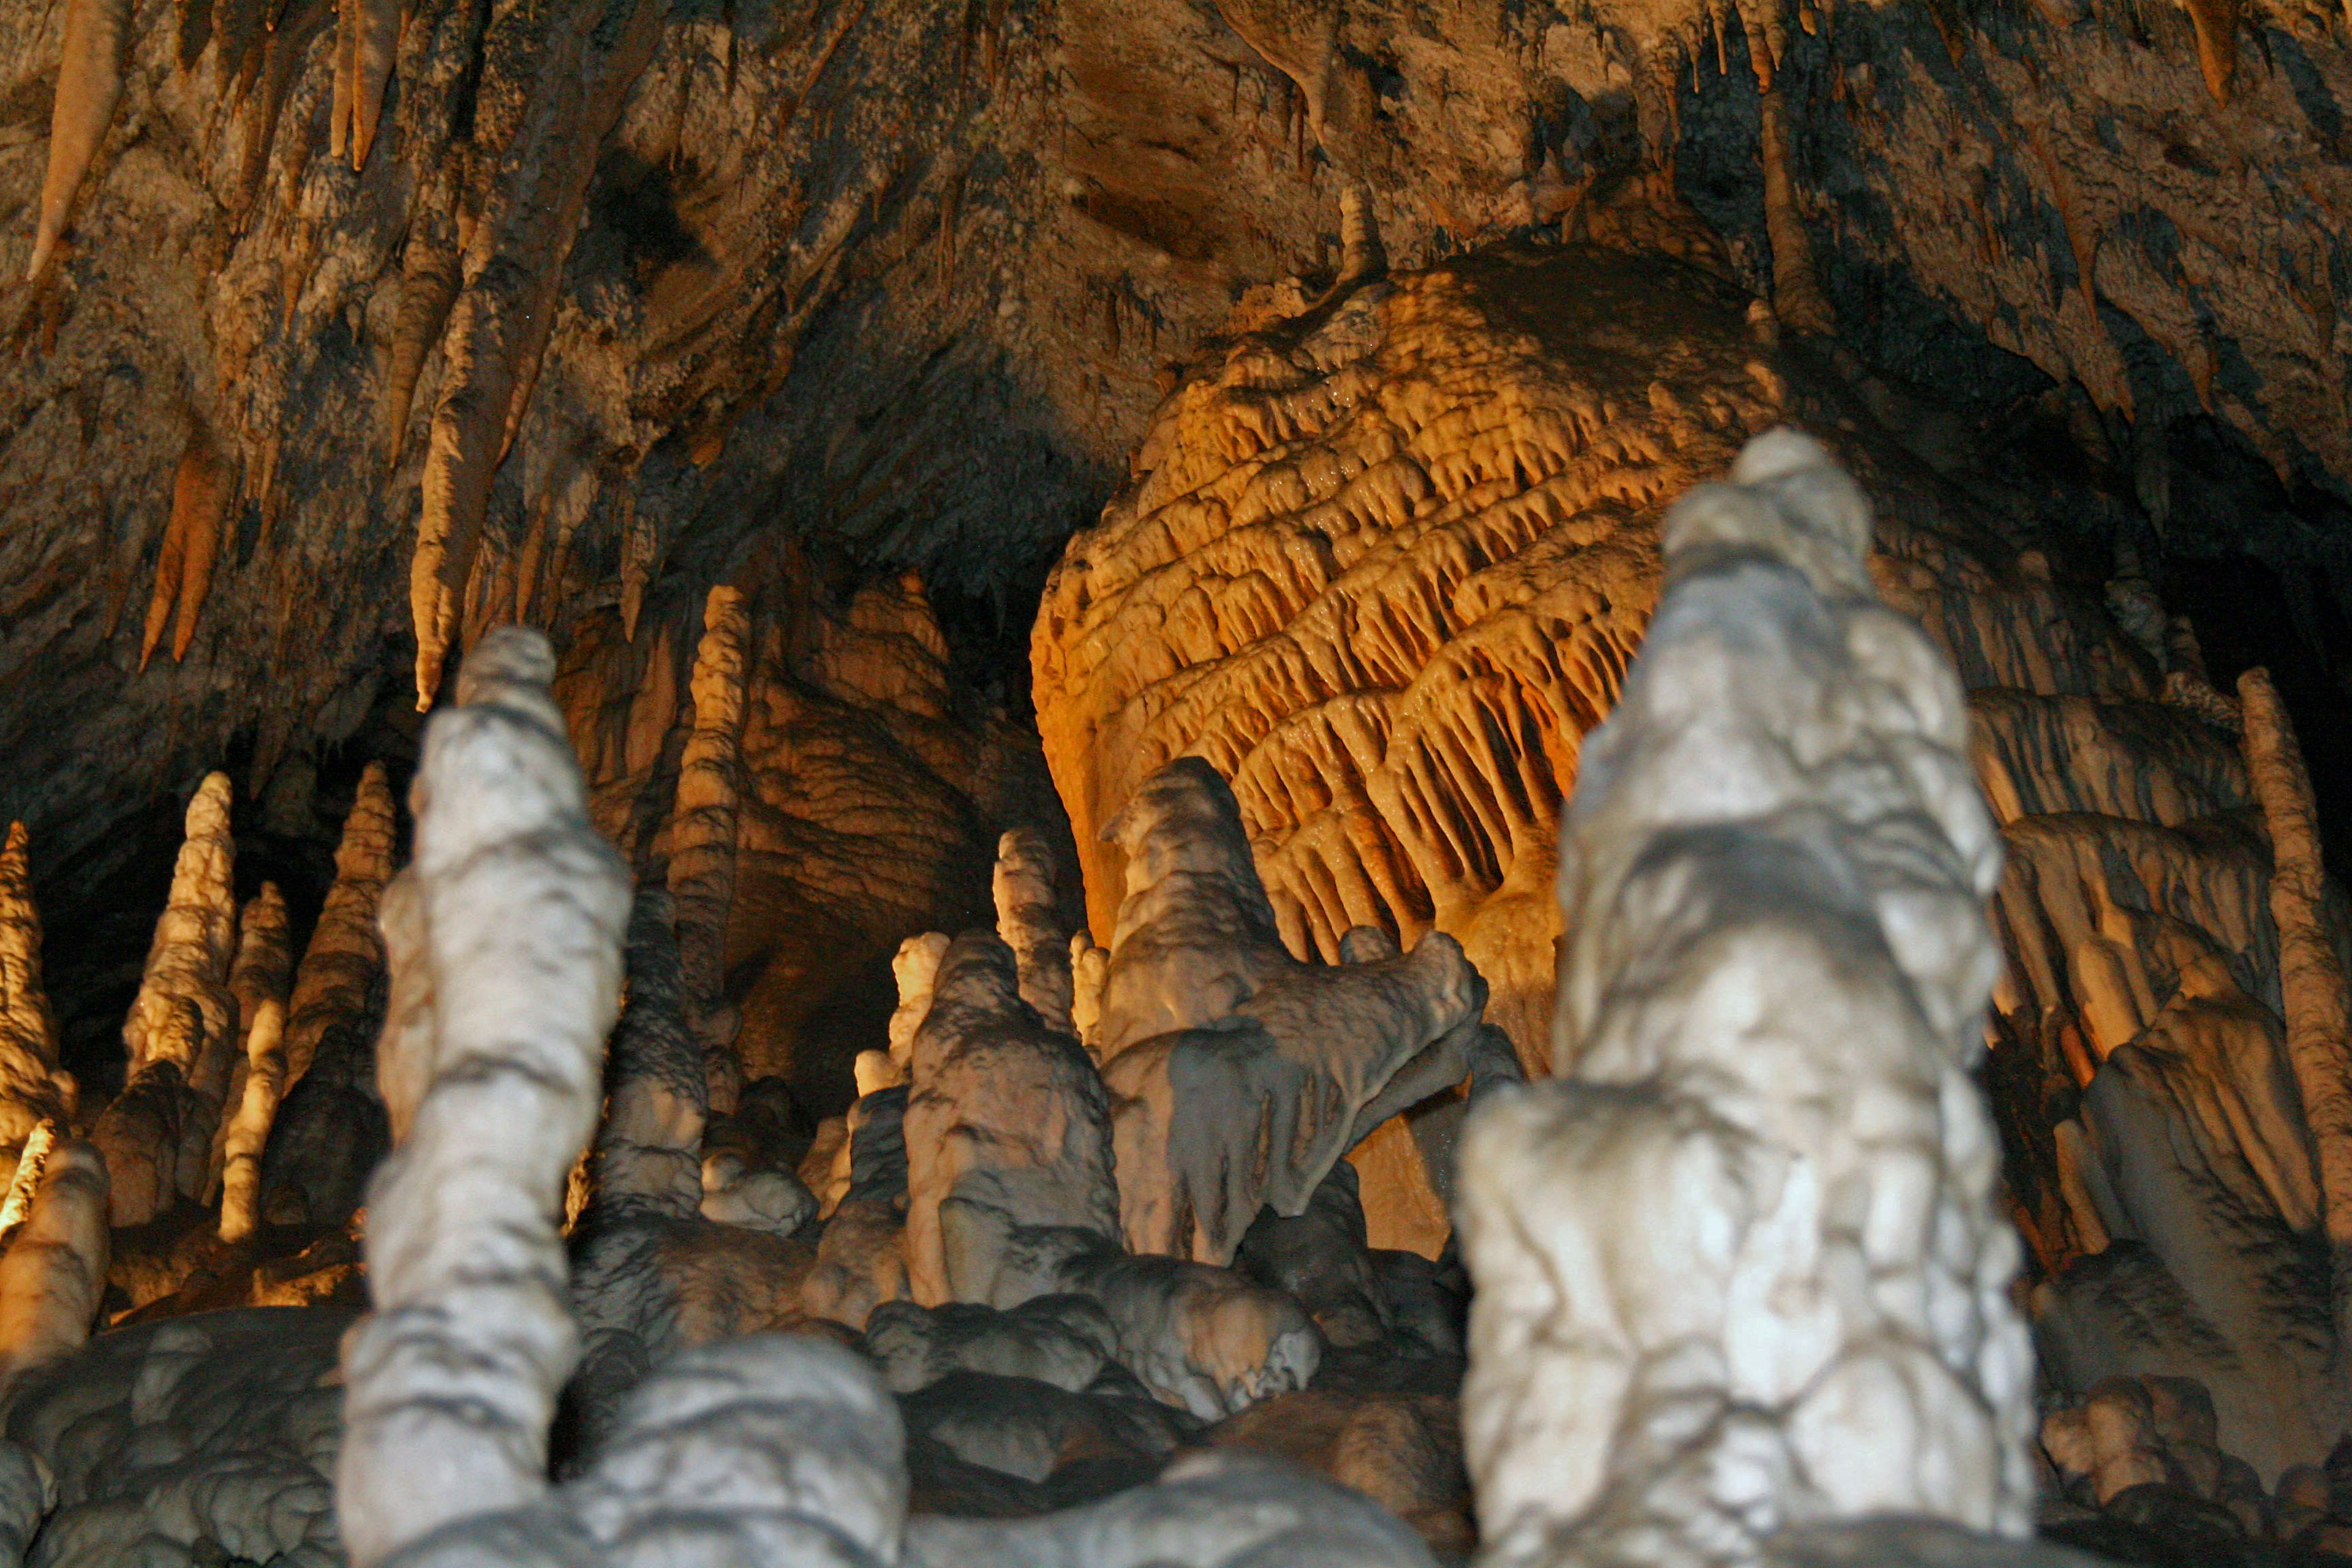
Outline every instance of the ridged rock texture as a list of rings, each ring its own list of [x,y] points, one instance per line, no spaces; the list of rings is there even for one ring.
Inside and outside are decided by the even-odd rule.
[[[228,984],[236,948],[238,909],[233,890],[235,844],[229,822],[232,789],[226,773],[209,773],[186,808],[186,836],[175,863],[167,905],[157,922],[139,994],[122,1029],[128,1058],[124,1089],[100,1114],[91,1134],[110,1170],[113,1224],[131,1226],[160,1217],[182,1199],[203,1200],[228,1053],[236,1047],[238,1004]]]
[[[665,876],[675,900],[688,1016],[711,1062],[712,1109],[728,1112],[743,1081],[781,1075],[803,1102],[826,1113],[841,1109],[856,1050],[879,1041],[891,1005],[891,958],[909,932],[979,924],[992,916],[991,870],[1001,834],[1015,826],[1065,831],[1034,740],[955,672],[928,595],[913,578],[855,587],[790,550],[760,555],[703,601],[649,607],[631,642],[612,613],[590,620],[564,658],[555,686],[589,782],[592,819],[647,875]]]
[[[16,253],[39,275],[12,293],[0,492],[27,527],[0,552],[0,676],[59,687],[0,705],[0,816],[25,817],[43,857],[118,852],[108,820],[251,737],[257,772],[374,730],[486,626],[521,616],[558,634],[615,606],[632,625],[673,592],[698,601],[747,536],[772,526],[841,541],[884,575],[909,566],[984,604],[1016,592],[1113,485],[1172,364],[1189,356],[1244,289],[1428,262],[1531,226],[1658,256],[1707,244],[1794,329],[1832,321],[1865,353],[1916,379],[1991,394],[2057,388],[2061,426],[2121,505],[2173,525],[2167,549],[2341,566],[2338,534],[2295,526],[2297,510],[2338,516],[2352,474],[2345,311],[2352,68],[2338,5],[2305,0],[2150,10],[2129,0],[2060,0],[2021,8],[1610,0],[1597,7],[1002,0],[989,5],[527,7],[314,0],[284,12],[219,0],[140,26],[122,0],[71,0],[0,20]],[[133,673],[153,588],[181,658]],[[2325,584],[2287,573],[2305,622]]]
[[[583,784],[548,689],[553,658],[539,634],[509,628],[487,640],[459,686],[457,706],[434,720],[412,800],[419,825],[412,880],[422,941],[401,959],[423,961],[430,981],[421,1016],[386,1043],[402,1054],[381,1068],[402,1141],[372,1184],[367,1242],[372,1312],[344,1346],[346,1439],[337,1465],[337,1515],[354,1568],[373,1568],[443,1522],[529,1503],[546,1489],[547,1438],[558,1393],[579,1356],[578,1330],[561,1291],[564,1262],[554,1223],[565,1178],[589,1142],[599,1113],[604,1040],[616,1015],[628,891],[625,869],[588,825]]]
[[[1980,1057],[1982,1014],[2000,961],[1982,910],[2000,873],[2000,841],[1969,777],[1966,710],[1955,675],[1913,623],[1880,604],[1864,566],[1872,520],[1862,492],[1811,439],[1778,429],[1748,445],[1725,484],[1695,489],[1664,521],[1668,586],[1619,705],[1593,738],[1564,824],[1559,885],[1565,924],[1552,1081],[1486,1100],[1465,1129],[1459,1180],[1463,1250],[1475,1284],[1464,1432],[1488,1563],[1759,1562],[1769,1534],[1819,1520],[1899,1512],[2016,1536],[2032,1523],[2032,1355],[2009,1291],[2022,1249],[1993,1207],[1999,1145],[1967,1068]]]
[[[58,1066],[58,1042],[43,981],[43,931],[31,885],[27,834],[22,823],[13,823],[0,849],[0,1147],[12,1161],[41,1121],[63,1118],[74,1109],[79,1096],[76,1081]]]

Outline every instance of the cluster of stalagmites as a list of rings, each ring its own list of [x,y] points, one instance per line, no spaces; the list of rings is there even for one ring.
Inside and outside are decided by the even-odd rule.
[[[299,967],[274,895],[232,906],[222,781],[205,784],[131,1026],[134,1071],[91,1148],[55,1113],[26,1140],[25,1218],[0,1261],[7,1385],[0,1531],[32,1560],[546,1564],[792,1562],[924,1565],[1420,1564],[1470,1545],[1469,1478],[1488,1564],[1833,1563],[1873,1552],[2021,1564],[2032,1496],[2030,1353],[2006,1292],[2018,1248],[1991,1207],[1995,1142],[1965,1068],[1998,962],[1981,911],[2001,854],[1969,775],[1961,690],[1924,636],[1871,592],[1862,496],[1809,440],[1775,433],[1669,516],[1659,617],[1566,816],[1559,891],[1569,914],[1552,1082],[1527,1086],[1454,939],[1350,930],[1328,966],[1291,956],[1223,776],[1195,757],[1153,773],[1109,822],[1127,880],[1108,949],[1058,924],[1048,846],[1024,829],[999,846],[995,927],[908,941],[887,1045],[864,1057],[850,1113],[811,1130],[760,1079],[719,1115],[674,878],[632,874],[596,829],[537,633],[486,637],[425,736],[411,865],[388,878],[393,815],[380,776],[362,785],[326,912]],[[257,1309],[145,1315],[69,1357],[93,1319],[111,1236],[145,1247],[218,1169],[220,1247],[271,1231],[340,1225],[346,1166],[278,1139],[322,1071],[328,1093],[365,1096],[392,1148],[365,1186],[366,1312]],[[1353,1150],[1402,1108],[1469,1085],[1456,1192],[1470,1278],[1469,1378],[1451,1263],[1369,1246]],[[2152,1475],[2233,1476],[2181,1384],[2150,1381],[2052,1420],[2048,1452],[2105,1500]],[[378,1006],[371,1073],[336,1068],[337,1029]],[[38,984],[15,968],[10,1017],[38,1016]],[[2115,1409],[2137,1398],[2139,1447],[2118,1450]]]

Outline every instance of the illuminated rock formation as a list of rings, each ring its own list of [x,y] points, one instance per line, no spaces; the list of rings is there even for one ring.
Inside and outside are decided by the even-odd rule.
[[[1013,829],[1001,837],[992,882],[998,935],[1014,954],[1019,969],[1021,996],[1051,1031],[1074,1036],[1070,936],[1056,922],[1054,894],[1055,863],[1051,848],[1034,829]]]
[[[1099,832],[1169,759],[1192,753],[1230,780],[1286,945],[1335,963],[1343,933],[1369,923],[1412,942],[1432,928],[1454,935],[1494,990],[1493,1016],[1538,1063],[1557,919],[1549,892],[1561,786],[1573,777],[1580,740],[1609,710],[1656,594],[1655,515],[1665,500],[1728,460],[1741,437],[1766,420],[1778,389],[1727,310],[1711,319],[1703,289],[1671,297],[1604,256],[1541,267],[1466,266],[1360,289],[1332,307],[1236,341],[1167,402],[1139,452],[1136,480],[1066,552],[1042,605],[1034,650],[1040,728],[1085,860],[1093,929],[1111,931],[1126,849]],[[1623,331],[1653,349],[1635,363],[1615,346]],[[1108,1013],[1120,991],[1115,940]]]
[[[710,1103],[719,1110],[731,1110],[742,1077],[732,1053],[736,1019],[724,1001],[727,929],[733,892],[741,790],[740,744],[744,720],[749,616],[740,592],[722,585],[709,591],[691,685],[692,724],[679,764],[677,802],[672,823],[668,883],[679,908],[683,1000],[709,1061]]]
[[[251,1233],[257,1219],[262,1152],[284,1089],[287,1068],[283,1039],[292,963],[284,902],[274,884],[265,884],[261,894],[247,903],[240,915],[238,953],[231,970],[230,988],[238,1002],[239,1031],[225,1089],[215,1092],[199,1083],[199,1090],[218,1098],[224,1109],[215,1138],[213,1179],[220,1193],[222,1240],[234,1242]]]
[[[1182,758],[1144,783],[1108,828],[1124,852],[1127,882],[1097,1031],[1112,1095],[1123,1231],[1130,1248],[1225,1264],[1262,1206],[1297,1215],[1337,1161],[1391,1115],[1463,1080],[1487,994],[1452,937],[1431,931],[1410,955],[1337,966],[1297,963],[1276,941],[1273,912],[1246,853],[1232,792],[1205,763]]]
[[[856,1051],[877,1044],[888,1016],[891,958],[910,933],[966,928],[989,917],[991,868],[1000,834],[1015,823],[1052,823],[1056,814],[1034,747],[999,715],[960,697],[937,621],[918,583],[882,582],[840,596],[826,592],[815,563],[755,560],[688,616],[682,601],[652,604],[632,643],[611,622],[593,623],[569,648],[556,688],[584,763],[595,823],[638,865],[667,867],[687,971],[688,1016],[713,1055],[714,1111],[725,1111],[727,1084],[782,1075],[803,1103],[822,1114],[840,1110]]]
[[[202,1095],[194,1082],[205,1065],[222,1058],[235,1044],[238,1005],[228,984],[236,945],[237,910],[233,887],[235,847],[229,824],[231,784],[226,773],[209,773],[186,809],[186,838],[176,860],[167,907],[158,921],[141,987],[122,1032],[129,1057],[125,1089],[100,1115],[90,1135],[110,1168],[112,1220],[117,1226],[142,1224],[166,1212],[178,1198],[203,1198],[220,1101]]]
[[[58,1066],[58,1042],[43,982],[43,932],[30,882],[28,836],[21,823],[12,824],[0,852],[0,1150],[11,1162],[41,1121],[70,1115],[79,1091],[73,1078]]]
[[[384,970],[384,943],[378,929],[378,904],[393,875],[396,825],[394,804],[381,763],[370,763],[363,772],[336,852],[336,875],[296,973],[288,1011],[287,1047],[290,1077],[298,1080],[310,1068],[324,1032],[338,1021],[373,1030],[372,998]]]
[[[1465,1131],[1459,1174],[1464,1256],[1476,1285],[1464,1429],[1487,1562],[1532,1564],[1630,1554],[1663,1561],[1761,1562],[1763,1537],[1789,1524],[1882,1512],[1920,1514],[2011,1535],[2030,1524],[2031,1354],[2008,1292],[2019,1247],[1992,1209],[1997,1146],[1968,1074],[1999,958],[1981,910],[2000,872],[2000,842],[1969,777],[1961,689],[1916,626],[1880,605],[1864,569],[1871,512],[1859,489],[1811,439],[1778,431],[1749,445],[1725,484],[1694,490],[1665,521],[1669,587],[1616,710],[1591,741],[1562,839],[1560,889],[1566,930],[1552,1082],[1486,1100]]]
[[[96,1147],[78,1139],[58,1139],[43,1153],[22,1224],[8,1236],[5,1254],[0,1254],[0,1392],[13,1393],[26,1374],[68,1356],[86,1342],[108,1279],[109,1245],[108,1168]]]
[[[553,661],[538,634],[506,629],[483,641],[467,659],[456,708],[432,721],[413,799],[418,821],[413,878],[421,952],[432,980],[418,1018],[384,1040],[387,1050],[428,1052],[425,1061],[388,1063],[383,1081],[402,1141],[372,1185],[366,1245],[373,1312],[354,1328],[344,1347],[345,1440],[337,1467],[337,1515],[354,1564],[373,1568],[446,1522],[528,1504],[545,1491],[547,1435],[558,1391],[578,1357],[578,1331],[561,1290],[566,1269],[554,1224],[566,1178],[593,1133],[601,1098],[603,1044],[617,1012],[628,879],[608,847],[589,828],[580,776],[546,689]]]
[[[914,1300],[929,1307],[959,1300],[1008,1308],[1052,1289],[1061,1258],[1118,1241],[1121,1194],[1112,1177],[1111,1106],[1094,1066],[1074,1037],[1044,1023],[1023,996],[1032,975],[1016,965],[1016,953],[991,932],[973,931],[957,940],[940,959],[932,1001],[911,1045],[910,1088],[903,1125],[908,1156],[907,1264]]]

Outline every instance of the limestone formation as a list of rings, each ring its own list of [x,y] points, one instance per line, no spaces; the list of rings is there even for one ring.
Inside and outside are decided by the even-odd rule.
[[[1014,950],[988,931],[972,931],[949,946],[940,963],[932,1002],[912,1043],[910,1086],[904,1123],[908,1163],[907,1266],[914,1300],[927,1307],[960,1300],[1008,1308],[1051,1289],[1058,1258],[1116,1240],[1119,1233],[1119,1191],[1112,1177],[1111,1106],[1093,1064],[1073,1037],[1045,1023],[1025,999]]]
[[[223,1106],[214,1142],[211,1179],[221,1192],[221,1238],[233,1242],[250,1233],[257,1217],[261,1155],[283,1091],[286,1069],[283,1037],[292,963],[284,900],[274,883],[268,883],[240,912],[238,952],[231,970],[230,989],[238,1005],[238,1031],[220,1072],[199,1073],[194,1088]]]
[[[67,1356],[84,1343],[98,1312],[107,1278],[109,1258],[108,1169],[97,1148],[79,1139],[59,1139],[42,1156],[23,1224],[9,1236],[5,1254],[0,1254],[0,1393],[11,1393],[26,1374]]]
[[[1158,1398],[1205,1420],[1234,1413],[1260,1400],[1308,1385],[1321,1359],[1322,1343],[1313,1322],[1295,1300],[1222,1268],[1165,1257],[1123,1255],[1107,1249],[1079,1256],[1063,1264],[1059,1282],[1065,1289],[1092,1299],[1108,1318],[1117,1335],[1118,1360]]]
[[[43,981],[43,934],[31,887],[28,837],[22,823],[13,823],[0,849],[0,1149],[12,1160],[41,1122],[70,1114],[78,1100],[76,1080],[57,1065],[58,1044]]]
[[[565,1181],[593,1131],[601,1095],[603,1043],[616,1014],[628,881],[620,863],[587,826],[581,780],[546,689],[553,660],[538,634],[503,629],[468,656],[456,708],[431,721],[415,793],[416,927],[430,982],[429,999],[384,1047],[426,1058],[388,1065],[385,1081],[424,1086],[417,1100],[387,1093],[405,1136],[372,1184],[366,1247],[373,1312],[352,1330],[344,1350],[346,1437],[337,1467],[337,1514],[354,1564],[373,1568],[446,1522],[528,1504],[544,1493],[548,1432],[558,1390],[578,1356],[578,1334],[561,1289],[565,1271],[554,1222]]]
[[[709,591],[690,689],[694,721],[680,761],[668,881],[678,906],[684,993],[689,1018],[710,1062],[711,1104],[722,1110],[731,1109],[741,1074],[731,1055],[735,1019],[724,998],[728,919],[734,893],[738,823],[741,794],[740,746],[745,714],[749,622],[742,594],[723,584]]]
[[[129,1058],[125,1088],[99,1118],[90,1136],[109,1166],[112,1222],[119,1226],[142,1224],[163,1215],[180,1198],[202,1200],[207,1184],[214,1134],[222,1108],[217,1090],[208,1098],[194,1080],[218,1077],[210,1068],[235,1047],[238,1004],[228,984],[236,946],[237,910],[233,886],[235,847],[229,823],[231,784],[226,773],[208,774],[186,810],[186,837],[176,859],[169,900],[157,923],[140,990],[122,1029]]]
[[[293,992],[288,1005],[287,1050],[289,1079],[298,1079],[309,1070],[325,1030],[341,1021],[372,1033],[375,1021],[374,1002],[384,973],[384,942],[378,930],[378,905],[393,875],[396,825],[394,806],[383,765],[372,763],[363,772],[336,852],[336,875],[295,975]]]
[[[1488,1562],[1759,1562],[1772,1531],[1810,1521],[1897,1510],[2014,1535],[2030,1523],[2030,1351],[2007,1292],[2018,1248],[1991,1211],[1997,1145],[1967,1073],[1999,961],[1981,911],[2000,870],[2000,845],[1969,774],[1960,687],[1916,626],[1879,605],[1864,566],[1872,520],[1860,490],[1810,438],[1778,431],[1749,445],[1725,484],[1696,489],[1667,518],[1668,589],[1616,710],[1590,742],[1561,840],[1564,945],[1554,1058],[1562,1079],[1485,1100],[1465,1133],[1459,1174],[1463,1252],[1475,1283],[1464,1434]]]
[[[1066,552],[1042,606],[1033,650],[1041,729],[1080,844],[1094,930],[1111,931],[1125,847],[1096,834],[1170,758],[1195,753],[1230,780],[1288,951],[1333,962],[1348,929],[1375,924],[1412,941],[1433,928],[1454,935],[1496,991],[1495,1015],[1531,1063],[1540,1061],[1557,917],[1549,894],[1559,795],[1572,780],[1580,739],[1608,711],[1656,594],[1655,515],[1666,498],[1727,460],[1739,439],[1769,417],[1772,387],[1749,373],[1745,331],[1666,299],[1619,262],[1585,255],[1541,267],[1472,266],[1360,288],[1325,310],[1241,339],[1164,405],[1139,450],[1135,481]],[[1674,350],[1633,367],[1597,349],[1621,324]],[[1120,988],[1114,940],[1109,1012]]]
[[[33,1562],[65,1563],[236,1560],[323,1564],[345,1561],[335,1524],[331,1477],[340,1428],[334,1358],[349,1314],[332,1310],[242,1309],[126,1326],[96,1337],[77,1354],[25,1378],[9,1404],[7,1437],[38,1463],[55,1489]]]
[[[894,1394],[911,1394],[957,1372],[1039,1381],[1071,1393],[1084,1392],[1118,1356],[1117,1331],[1099,1307],[1085,1297],[1065,1294],[1034,1297],[1004,1312],[976,1304],[951,1302],[929,1309],[912,1301],[889,1302],[874,1309],[865,1328],[865,1344]]]
[[[131,46],[131,9],[127,0],[76,0],[66,11],[64,38],[51,121],[47,163],[39,201],[37,228],[26,276],[28,281],[38,281],[57,251],[79,189],[105,139],[121,92],[125,56]]]
[[[1425,1568],[1433,1561],[1419,1540],[1402,1523],[1350,1491],[1325,1483],[1286,1465],[1241,1454],[1189,1455],[1164,1471],[1158,1482],[1084,1508],[1030,1521],[994,1521],[919,1519],[910,1522],[903,1568],[1239,1568],[1256,1563],[1349,1563],[1369,1568]]]
[[[898,1000],[887,1024],[887,1052],[894,1081],[902,1081],[910,1070],[915,1039],[929,1014],[935,992],[938,972],[952,940],[944,933],[929,932],[905,939],[891,961]]]
[[[2327,1238],[2338,1350],[2352,1354],[2352,993],[2336,938],[2328,928],[2326,891],[2315,801],[2291,721],[2265,670],[2244,671],[2238,681],[2249,772],[2267,827],[2273,860],[2267,900],[2279,942],[2279,981],[2285,1022],[2285,1048],[2313,1150],[2321,1229]]]
[[[1299,1215],[1333,1164],[1391,1115],[1466,1078],[1486,990],[1451,937],[1432,931],[1406,956],[1335,968],[1293,961],[1275,939],[1272,912],[1248,858],[1232,791],[1204,762],[1188,757],[1150,779],[1109,826],[1124,850],[1129,887],[1111,957],[1099,1033],[1113,1099],[1123,1229],[1129,1247],[1224,1264],[1262,1207]]]
[[[1055,863],[1050,847],[1034,829],[1013,829],[1001,837],[992,881],[998,935],[1012,950],[1019,965],[1021,996],[1050,1030],[1066,1035],[1075,1034],[1069,938],[1059,927],[1055,912]]]

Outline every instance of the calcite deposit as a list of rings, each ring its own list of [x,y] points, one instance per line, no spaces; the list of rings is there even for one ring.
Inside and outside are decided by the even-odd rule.
[[[775,1563],[1266,1568],[1283,1564],[2055,1568],[2064,1542],[2126,1561],[2294,1563],[2352,1542],[2352,11],[2322,0],[1906,0],[1863,9],[1809,0],[971,0],[967,3],[0,2],[0,1565]]]

